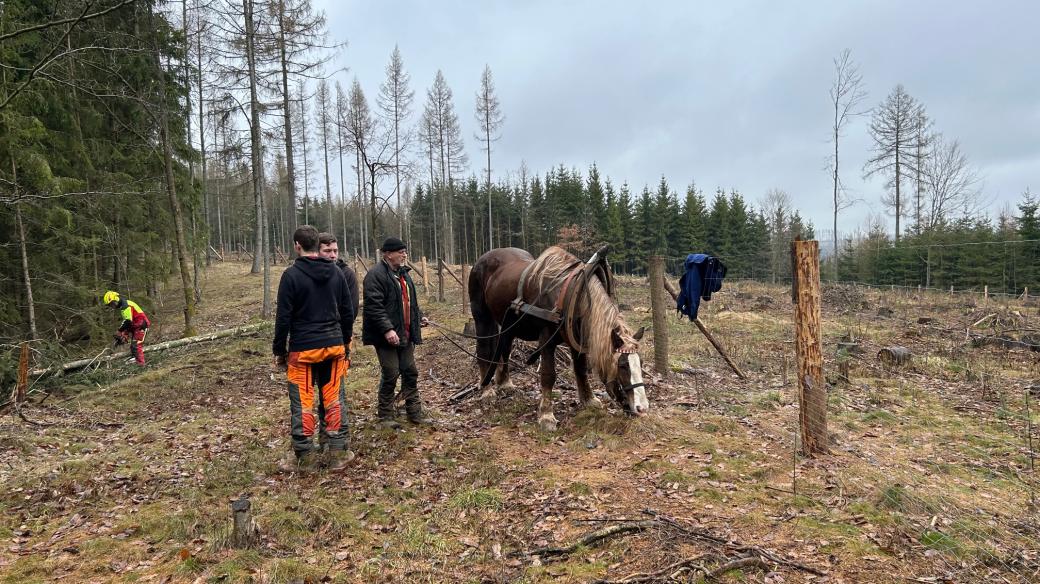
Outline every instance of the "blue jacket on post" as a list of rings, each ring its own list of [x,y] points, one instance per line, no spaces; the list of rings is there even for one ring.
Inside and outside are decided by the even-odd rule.
[[[688,317],[693,322],[697,317],[701,299],[710,300],[712,292],[717,292],[721,287],[727,268],[721,261],[714,257],[706,254],[689,254],[684,263],[685,272],[680,279],[680,290],[677,300],[677,310]]]

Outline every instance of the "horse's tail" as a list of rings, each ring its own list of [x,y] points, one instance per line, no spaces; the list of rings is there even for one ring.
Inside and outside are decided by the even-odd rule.
[[[486,258],[482,256],[474,265],[470,272],[467,284],[470,300],[471,314],[475,321],[478,336],[487,337],[486,331],[495,326],[494,317],[484,298],[484,282],[489,275]],[[479,387],[484,387],[489,384],[494,375],[501,348],[501,343],[498,345],[487,372],[481,382]],[[491,344],[492,338],[477,338],[478,347],[484,343]],[[482,359],[478,351],[477,360]]]

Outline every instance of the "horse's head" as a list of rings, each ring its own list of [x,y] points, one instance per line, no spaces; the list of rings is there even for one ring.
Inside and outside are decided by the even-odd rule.
[[[618,326],[613,329],[611,335],[616,361],[616,376],[606,382],[608,392],[626,412],[636,415],[645,415],[649,409],[649,403],[646,394],[642,376],[641,361],[639,353],[639,344],[646,327],[641,327],[635,334],[631,334],[626,328]]]

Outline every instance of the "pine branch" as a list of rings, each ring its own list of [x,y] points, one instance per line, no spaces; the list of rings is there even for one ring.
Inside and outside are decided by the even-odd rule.
[[[70,18],[38,24],[17,30],[10,33],[0,34],[0,42],[24,34],[35,31],[71,23],[72,25],[66,33],[66,36],[76,24],[105,15],[125,6],[136,3],[137,0],[123,0],[123,1],[106,9],[90,14],[86,14],[87,10],[92,6],[92,2],[88,2],[84,12],[78,17]]]

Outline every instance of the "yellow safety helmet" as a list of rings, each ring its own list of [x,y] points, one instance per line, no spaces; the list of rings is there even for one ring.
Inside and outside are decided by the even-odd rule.
[[[107,305],[113,302],[119,301],[120,297],[118,292],[112,291],[106,291],[103,297],[103,304]]]

